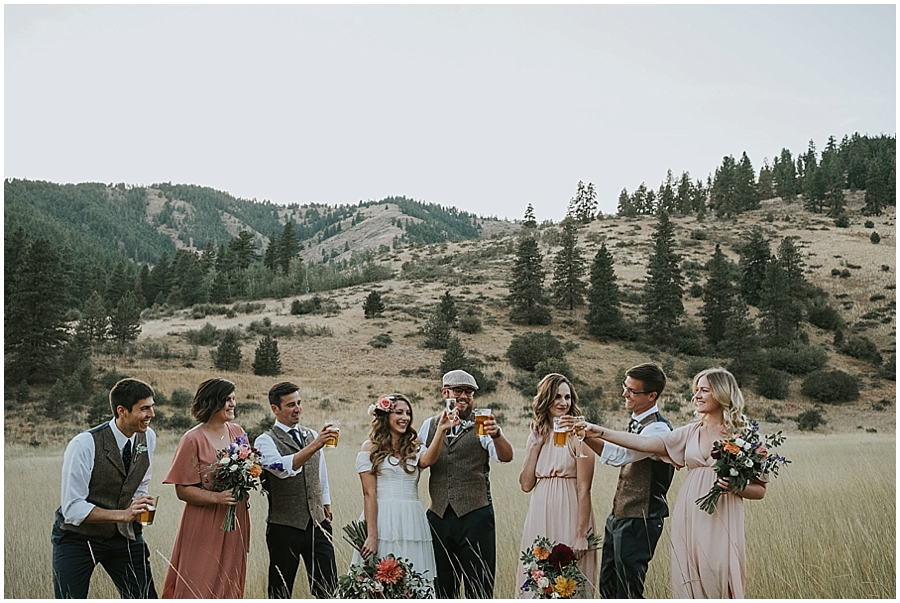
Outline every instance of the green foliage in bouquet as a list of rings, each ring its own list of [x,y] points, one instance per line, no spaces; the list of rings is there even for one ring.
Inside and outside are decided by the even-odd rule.
[[[522,552],[521,559],[525,571],[528,577],[520,588],[521,592],[530,592],[540,599],[572,598],[583,594],[587,580],[577,565],[577,555],[567,544],[551,542],[547,537],[538,536],[530,548]],[[591,533],[588,537],[588,550],[598,548],[601,538]]]

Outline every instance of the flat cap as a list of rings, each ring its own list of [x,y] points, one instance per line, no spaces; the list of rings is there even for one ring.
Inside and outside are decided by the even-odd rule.
[[[467,372],[462,370],[452,370],[445,374],[442,379],[443,386],[449,387],[469,386],[477,390],[478,386],[473,376]]]

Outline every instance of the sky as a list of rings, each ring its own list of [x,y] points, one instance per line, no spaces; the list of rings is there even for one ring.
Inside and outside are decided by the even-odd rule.
[[[601,211],[614,214],[619,193],[644,183],[657,190],[671,168],[676,179],[685,171],[704,181],[728,155],[747,153],[756,170],[787,147],[796,157],[812,140],[821,151],[830,136],[896,134],[896,6],[890,5],[323,5],[4,5],[4,176],[62,183],[96,182],[144,185],[165,182],[205,185],[242,198],[279,203],[351,204],[398,195],[483,215],[520,220],[531,203],[538,220],[562,220],[580,181],[593,182]]]

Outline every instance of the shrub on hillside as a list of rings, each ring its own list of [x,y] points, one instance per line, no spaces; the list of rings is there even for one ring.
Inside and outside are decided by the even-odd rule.
[[[760,372],[757,377],[755,389],[756,393],[766,398],[771,399],[783,400],[787,398],[789,394],[790,375],[784,372],[771,368],[767,368]]]
[[[181,333],[181,335],[189,344],[206,346],[213,345],[218,339],[220,334],[215,326],[210,323],[206,323],[203,327],[199,329],[188,330]]]
[[[883,359],[876,345],[865,336],[852,336],[844,341],[844,343],[839,347],[839,351],[843,354],[868,362],[876,366],[881,365]]]
[[[468,334],[473,334],[481,332],[483,327],[481,319],[470,309],[462,316],[457,320],[457,328],[461,331]]]
[[[840,228],[847,228],[850,226],[850,222],[849,217],[845,214],[843,214],[834,219],[834,226]]]
[[[892,381],[895,381],[896,377],[896,354],[890,354],[879,368],[878,373],[878,377]]]
[[[537,364],[546,359],[551,358],[565,359],[565,352],[560,341],[549,330],[542,332],[528,332],[513,336],[506,352],[506,356],[514,367],[530,372],[534,371]]]
[[[827,361],[827,353],[825,349],[819,346],[795,343],[786,348],[770,348],[766,352],[769,367],[795,375],[804,375],[823,368]]]
[[[842,326],[843,322],[839,312],[833,307],[823,300],[819,299],[814,299],[807,307],[808,322],[822,329],[832,331],[836,330]]]
[[[808,375],[802,384],[801,393],[821,403],[838,404],[855,400],[859,398],[859,385],[856,378],[840,370],[819,370]]]
[[[185,408],[190,406],[193,401],[193,394],[188,389],[182,388],[175,388],[171,395],[170,402],[173,406]]]
[[[880,243],[881,238],[879,234],[878,233],[873,231],[870,236],[870,239],[871,243],[876,244]]]
[[[827,421],[823,417],[820,409],[816,408],[805,411],[797,416],[795,420],[800,431],[812,431],[822,425],[826,425]]]

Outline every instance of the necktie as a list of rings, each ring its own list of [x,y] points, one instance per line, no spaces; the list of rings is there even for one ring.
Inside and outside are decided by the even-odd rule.
[[[633,418],[629,421],[628,428],[628,433],[639,433],[641,423]]]
[[[304,446],[303,442],[297,430],[292,428],[288,432],[297,445],[302,449]]]
[[[129,472],[132,460],[132,448],[131,441],[127,440],[126,444],[122,452],[122,458],[126,474]]]

